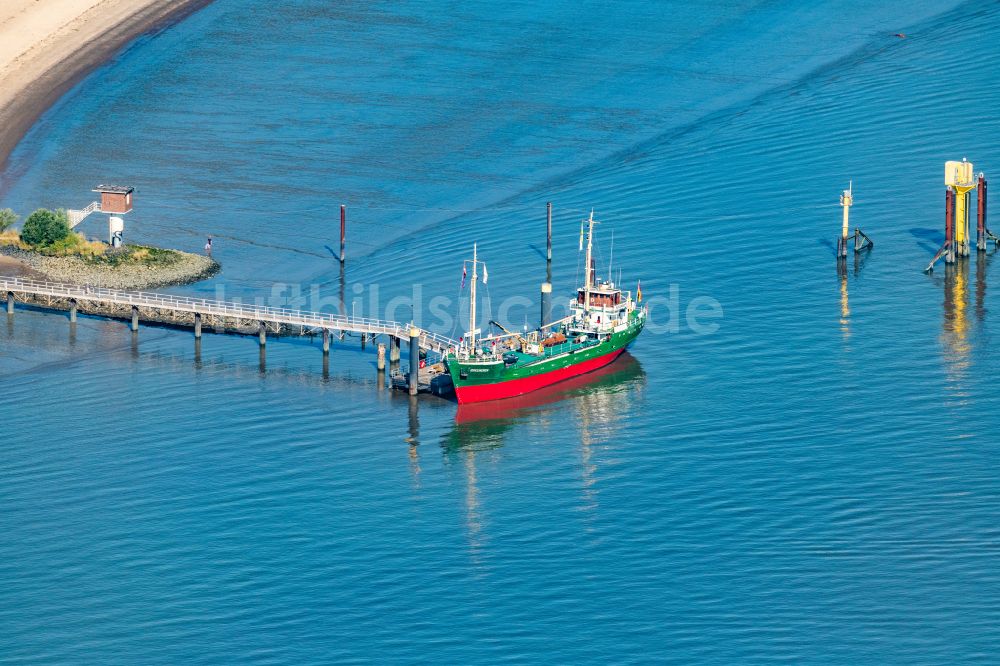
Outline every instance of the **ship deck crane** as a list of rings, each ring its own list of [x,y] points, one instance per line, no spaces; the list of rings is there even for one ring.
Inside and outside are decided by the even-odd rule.
[[[509,330],[502,325],[498,322],[494,320],[490,320],[490,324],[496,326],[505,333],[512,337],[516,338],[524,349],[529,343],[524,337],[517,333]]]

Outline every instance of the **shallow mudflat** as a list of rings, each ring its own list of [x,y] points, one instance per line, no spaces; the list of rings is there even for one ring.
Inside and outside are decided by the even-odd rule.
[[[17,259],[0,254],[0,276],[19,277],[25,277],[37,279],[45,279],[43,275],[32,269],[25,263]]]

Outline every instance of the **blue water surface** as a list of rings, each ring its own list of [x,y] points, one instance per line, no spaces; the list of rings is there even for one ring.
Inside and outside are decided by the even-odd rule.
[[[1000,653],[997,450],[1000,414],[991,331],[998,278],[992,252],[926,275],[921,272],[943,239],[943,161],[966,157],[989,176],[1000,161],[1000,88],[993,63],[1000,54],[1000,9],[989,4],[732,2],[698,3],[329,3],[318,0],[220,0],[175,26],[140,39],[67,95],[20,144],[2,178],[0,204],[18,209],[84,206],[99,181],[136,185],[127,238],[197,252],[212,234],[221,275],[170,291],[409,320],[456,337],[464,331],[460,265],[475,241],[489,268],[482,316],[534,324],[543,266],[545,202],[554,203],[554,292],[565,298],[580,279],[579,220],[594,208],[599,221],[598,272],[642,288],[652,322],[625,357],[597,374],[511,403],[469,408],[426,395],[412,401],[380,384],[372,345],[337,340],[325,373],[318,340],[279,338],[261,356],[253,339],[206,335],[197,354],[189,332],[84,318],[71,330],[65,315],[22,309],[0,329],[0,535],[0,660],[22,663],[408,662],[995,663]],[[875,239],[875,248],[838,270],[832,247],[840,226],[839,193],[854,184],[853,221]],[[348,261],[343,271],[336,259],[340,204],[348,206]],[[102,236],[101,220],[90,218],[86,232]]]

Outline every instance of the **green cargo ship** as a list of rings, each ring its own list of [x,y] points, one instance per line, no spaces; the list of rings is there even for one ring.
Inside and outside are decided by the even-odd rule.
[[[588,224],[584,284],[569,305],[570,315],[524,335],[504,331],[503,335],[476,338],[476,285],[480,263],[475,247],[473,252],[469,332],[463,338],[459,347],[446,354],[445,362],[452,379],[457,400],[460,404],[515,397],[600,368],[614,361],[641,332],[648,312],[641,304],[641,286],[637,291],[635,300],[610,280],[597,281],[592,260],[594,218],[592,212]]]

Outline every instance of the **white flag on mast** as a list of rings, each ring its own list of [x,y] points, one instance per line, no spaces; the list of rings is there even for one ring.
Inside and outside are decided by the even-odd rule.
[[[483,283],[486,284],[488,279],[488,274],[487,270],[486,265],[487,264],[483,263]]]

